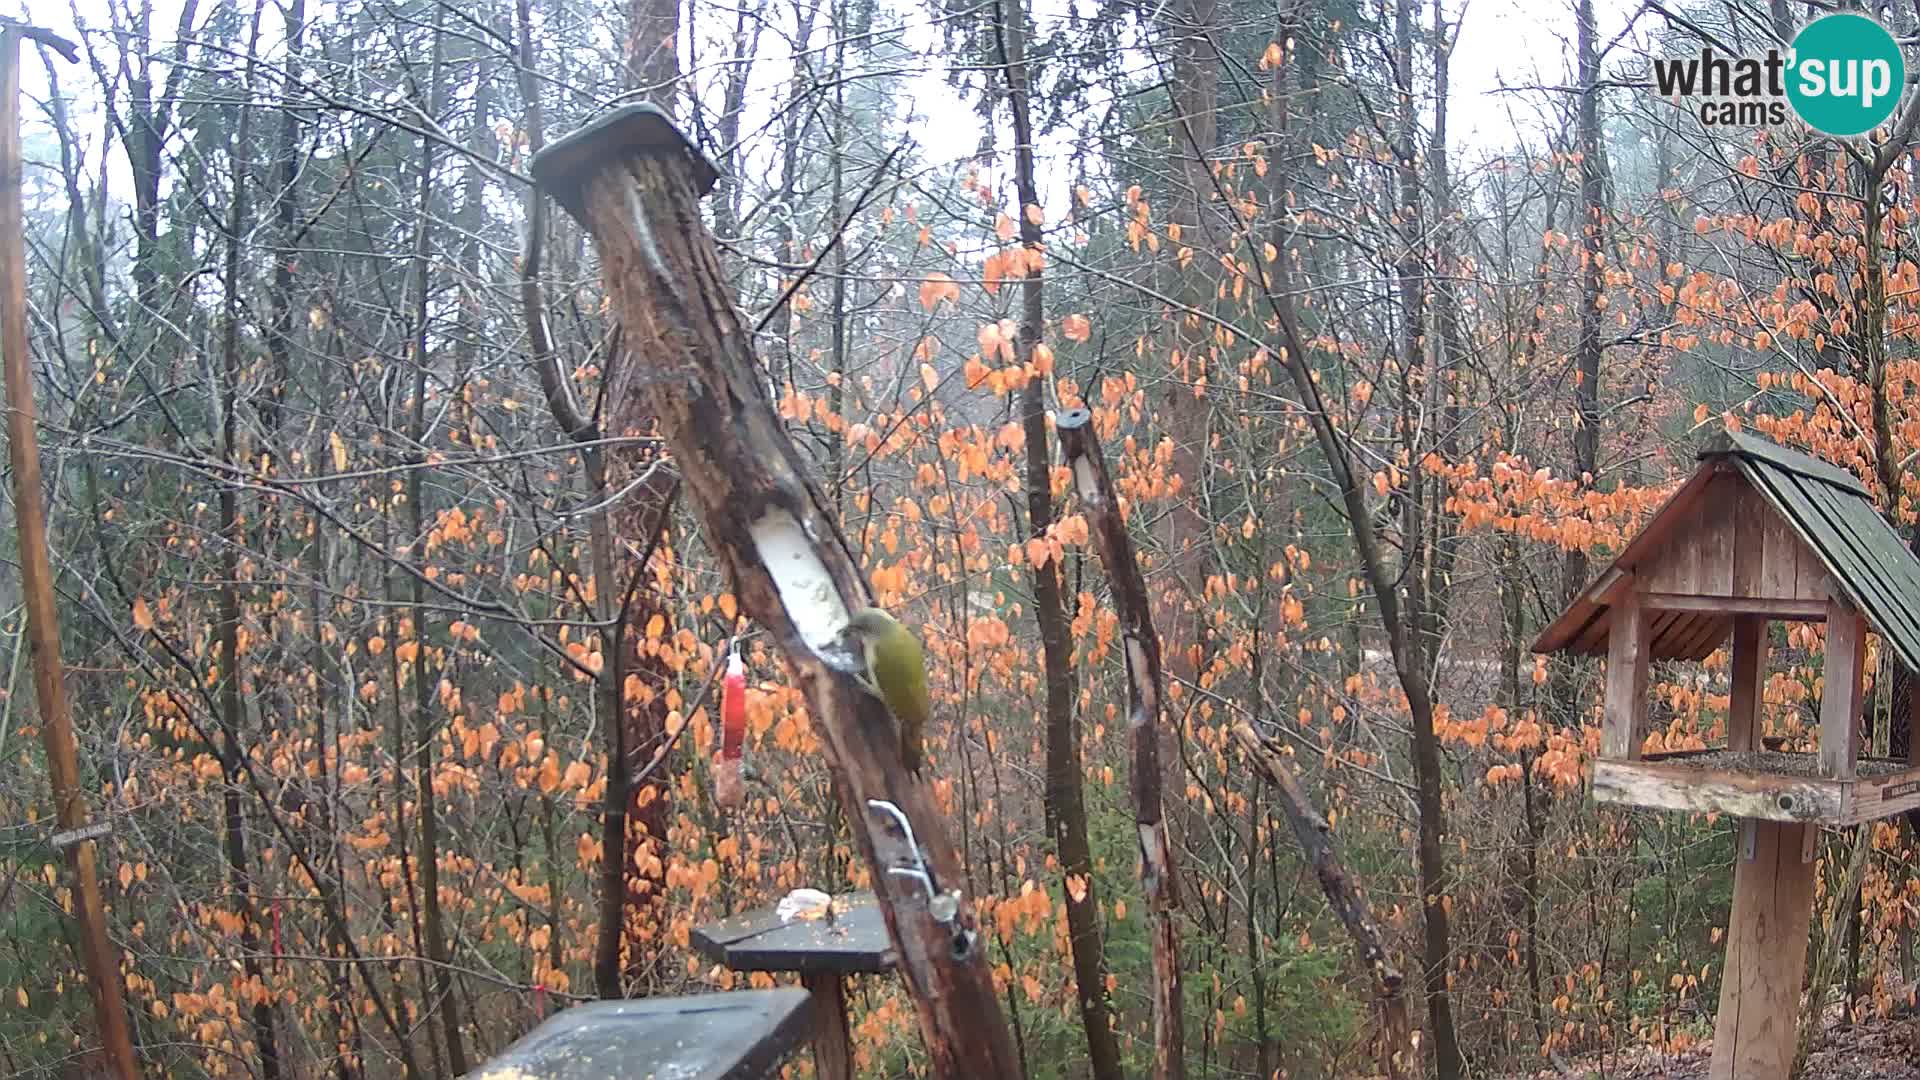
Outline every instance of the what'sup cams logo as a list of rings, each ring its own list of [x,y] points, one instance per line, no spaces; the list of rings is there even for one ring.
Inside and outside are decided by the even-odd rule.
[[[1704,124],[1721,127],[1785,125],[1790,111],[1818,132],[1837,137],[1861,136],[1890,119],[1906,86],[1906,63],[1897,41],[1880,23],[1863,15],[1848,13],[1823,16],[1801,30],[1785,53],[1774,47],[1760,57],[1726,57],[1707,47],[1696,56],[1654,60],[1655,85],[1661,96],[1687,103]]]

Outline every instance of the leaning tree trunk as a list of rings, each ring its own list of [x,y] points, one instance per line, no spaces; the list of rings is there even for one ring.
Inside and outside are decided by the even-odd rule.
[[[1236,741],[1279,796],[1283,812],[1334,913],[1340,919],[1362,961],[1373,976],[1381,1017],[1379,1041],[1381,1072],[1391,1080],[1418,1074],[1411,1022],[1404,992],[1404,977],[1387,950],[1383,936],[1367,902],[1334,844],[1331,823],[1317,810],[1283,761],[1280,751],[1243,721],[1234,728]]]
[[[726,291],[719,256],[697,205],[716,175],[657,108],[631,105],[547,148],[534,162],[535,180],[585,226],[594,243],[631,361],[622,368],[629,380],[648,398],[705,532],[746,614],[761,625],[784,654],[819,732],[855,842],[872,869],[872,881],[936,1076],[1018,1078],[1023,1074],[996,993],[970,899],[956,887],[963,875],[932,791],[904,769],[894,722],[881,702],[860,687],[861,653],[846,631],[850,614],[873,600],[835,515],[771,406],[744,321]]]

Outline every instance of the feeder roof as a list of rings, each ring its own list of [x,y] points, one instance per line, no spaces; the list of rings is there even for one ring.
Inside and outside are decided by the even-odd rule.
[[[1763,499],[1825,568],[1830,585],[1854,605],[1910,670],[1920,670],[1920,562],[1875,508],[1868,488],[1855,476],[1831,464],[1749,434],[1728,431],[1699,451],[1700,468],[1660,509],[1613,562],[1543,632],[1533,646],[1535,652],[1605,653],[1607,642],[1606,627],[1615,588],[1639,568],[1670,556],[1676,533],[1708,512],[1703,496],[1715,477],[1733,469]],[[1654,659],[1699,659],[1713,652],[1731,629],[1732,616],[1701,612],[1669,612],[1652,627],[1651,654]]]

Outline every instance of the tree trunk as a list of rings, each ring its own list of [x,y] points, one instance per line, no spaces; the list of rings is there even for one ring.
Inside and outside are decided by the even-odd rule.
[[[1093,1076],[1098,1080],[1118,1080],[1123,1074],[1106,988],[1100,901],[1094,882],[1083,789],[1079,725],[1074,703],[1070,633],[1058,565],[1052,560],[1033,567],[1036,618],[1042,640],[1045,680],[1046,749],[1045,814],[1061,865],[1077,997]],[[1022,308],[1017,361],[1030,369],[1021,397],[1026,446],[1026,494],[1029,538],[1043,537],[1054,521],[1051,488],[1051,458],[1043,396],[1051,375],[1035,370],[1035,352],[1043,342],[1045,322],[1042,275],[1037,263],[1028,267],[1021,285]],[[1027,252],[1040,253],[1044,243],[1038,216],[1040,201],[1035,177],[1029,77],[1025,53],[1027,18],[1022,0],[1000,0],[996,25],[1015,131],[1015,170],[1021,241]]]
[[[641,99],[657,105],[671,115],[680,74],[678,40],[680,32],[680,0],[631,0],[626,56],[629,89],[637,91]]]
[[[54,818],[62,833],[90,825],[63,662],[37,430],[35,393],[28,330],[19,49],[23,35],[45,41],[38,31],[13,23],[0,30],[0,362],[4,363],[8,457],[12,475],[21,591],[27,611],[25,633],[32,656],[34,695],[54,804]],[[135,1080],[139,1075],[120,971],[120,952],[109,936],[93,838],[79,838],[64,845],[74,913],[79,924],[80,954],[106,1064],[120,1080]],[[71,60],[75,57],[70,44],[62,52]]]
[[[1577,59],[1580,94],[1577,127],[1581,200],[1580,296],[1575,353],[1575,423],[1573,435],[1574,480],[1584,489],[1593,488],[1599,477],[1598,451],[1600,435],[1599,393],[1603,352],[1601,334],[1604,246],[1609,217],[1605,202],[1599,110],[1599,60],[1593,0],[1576,0]],[[1591,570],[1586,549],[1576,546],[1566,552],[1563,569],[1564,594],[1571,595],[1584,587]]]
[[[631,107],[608,116],[544,151],[533,170],[538,183],[583,223],[598,249],[609,295],[654,415],[658,417],[687,490],[745,614],[760,624],[783,651],[819,732],[854,839],[873,870],[872,883],[937,1077],[1018,1077],[1022,1074],[985,959],[969,898],[950,888],[965,879],[930,790],[903,769],[893,718],[856,680],[857,652],[846,639],[847,612],[872,602],[844,535],[770,404],[745,324],[725,291],[718,257],[697,202],[712,181],[680,135],[654,112]],[[912,876],[888,871],[925,868]]]
[[[292,0],[282,11],[288,56],[284,62],[289,72],[280,103],[281,127],[275,152],[279,175],[274,201],[276,247],[274,253],[271,299],[272,321],[265,336],[273,373],[260,405],[262,425],[271,441],[279,433],[286,395],[294,377],[291,349],[294,324],[294,279],[295,275],[300,154],[296,93],[306,20],[306,0]]]
[[[241,921],[242,968],[249,981],[264,984],[245,813],[241,800],[241,773],[249,767],[241,733],[245,714],[243,695],[244,668],[240,653],[242,614],[240,555],[247,545],[236,483],[222,484],[218,496],[222,532],[219,619],[221,679],[220,708],[222,741],[224,846],[229,882]],[[225,304],[222,345],[222,445],[225,464],[238,475],[247,471],[238,425],[239,387],[246,365],[240,354],[239,325],[241,314],[240,248],[247,221],[253,78],[262,4],[256,2],[251,19],[245,71],[231,149],[232,192],[226,229],[228,239],[224,272]],[[278,1080],[280,1071],[271,994],[253,1003],[250,1012],[262,1080]]]
[[[1260,737],[1244,720],[1234,728],[1235,739],[1281,800],[1281,808],[1307,862],[1313,870],[1329,905],[1348,933],[1361,960],[1374,978],[1376,996],[1381,1013],[1380,1066],[1387,1078],[1417,1076],[1416,1054],[1407,1004],[1402,993],[1404,980],[1398,965],[1394,963],[1369,905],[1333,842],[1331,823],[1316,809],[1286,765],[1278,748]]]
[[[1402,606],[1400,574],[1386,564],[1382,544],[1347,436],[1335,426],[1316,373],[1307,359],[1312,353],[1299,323],[1294,298],[1293,236],[1282,227],[1272,241],[1283,253],[1272,264],[1272,281],[1262,283],[1262,296],[1280,331],[1278,357],[1302,403],[1305,419],[1338,493],[1355,551],[1388,641],[1398,682],[1407,700],[1411,729],[1419,828],[1417,855],[1426,939],[1424,980],[1430,1022],[1433,1028],[1436,1064],[1442,1080],[1458,1080],[1464,1070],[1453,1025],[1447,982],[1447,965],[1451,950],[1445,854],[1445,829],[1440,758],[1428,668],[1424,660],[1417,607]],[[1284,97],[1278,95],[1272,115],[1284,145],[1298,145],[1294,119]]]
[[[459,999],[455,992],[440,892],[438,801],[433,788],[437,726],[434,717],[434,683],[429,681],[426,584],[418,575],[412,577],[409,616],[412,622],[413,752],[420,848],[419,857],[423,927],[433,990],[429,1011],[438,1017],[448,1070],[457,1077],[467,1071]],[[407,473],[407,499],[413,554],[424,565],[428,556],[426,492],[426,399],[428,378],[434,140],[422,137],[414,256],[414,307],[410,361],[413,369],[408,436],[411,469]],[[425,114],[437,119],[441,102],[445,44],[442,7],[435,8],[433,48]]]
[[[1397,175],[1400,190],[1399,227],[1403,246],[1397,263],[1402,323],[1400,409],[1401,452],[1408,472],[1402,492],[1402,567],[1398,577],[1405,600],[1401,626],[1388,630],[1401,639],[1404,656],[1395,663],[1419,672],[1423,684],[1434,663],[1428,648],[1437,635],[1430,632],[1428,606],[1432,551],[1423,506],[1424,489],[1419,463],[1425,455],[1415,441],[1421,426],[1416,419],[1425,383],[1427,255],[1424,249],[1422,190],[1416,155],[1419,142],[1414,96],[1414,0],[1396,0],[1395,25],[1399,139]],[[1439,745],[1428,700],[1424,721],[1416,708],[1412,734],[1412,755],[1420,809],[1417,852],[1425,922],[1423,977],[1439,1077],[1452,1080],[1464,1072],[1448,992],[1450,949],[1448,879],[1444,853],[1445,833]]]

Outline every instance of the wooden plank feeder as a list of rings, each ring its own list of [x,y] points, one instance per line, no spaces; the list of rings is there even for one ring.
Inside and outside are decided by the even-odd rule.
[[[1727,432],[1699,453],[1701,465],[1620,554],[1539,637],[1535,652],[1601,655],[1607,658],[1601,751],[1594,767],[1594,796],[1599,801],[1678,812],[1723,814],[1741,819],[1733,898],[1710,1079],[1759,1080],[1787,1075],[1795,1051],[1796,1021],[1813,900],[1815,840],[1820,826],[1845,827],[1920,808],[1920,758],[1894,762],[1862,755],[1860,718],[1868,633],[1879,635],[1883,654],[1920,671],[1920,564],[1876,510],[1866,487],[1842,469],[1751,435]],[[1731,692],[1723,748],[1649,754],[1649,663],[1654,660],[1703,660],[1732,638]],[[1760,730],[1760,707],[1768,673],[1769,624],[1775,621],[1827,623],[1817,753],[1785,752]],[[1920,720],[1920,697],[1898,705]]]
[[[469,1080],[626,1080],[637,1077],[672,1077],[678,1080],[760,1080],[777,1075],[782,1064],[804,1040],[814,1003],[804,989],[784,988],[583,1004],[557,1013],[472,1074]]]
[[[821,1080],[852,1080],[854,1069],[845,980],[855,974],[882,974],[894,970],[895,957],[886,927],[872,892],[834,898],[834,904],[847,904],[829,920],[787,920],[771,905],[694,928],[690,934],[693,944],[704,954],[736,972],[797,973],[814,1000],[817,1016],[813,1040],[816,1079]]]

